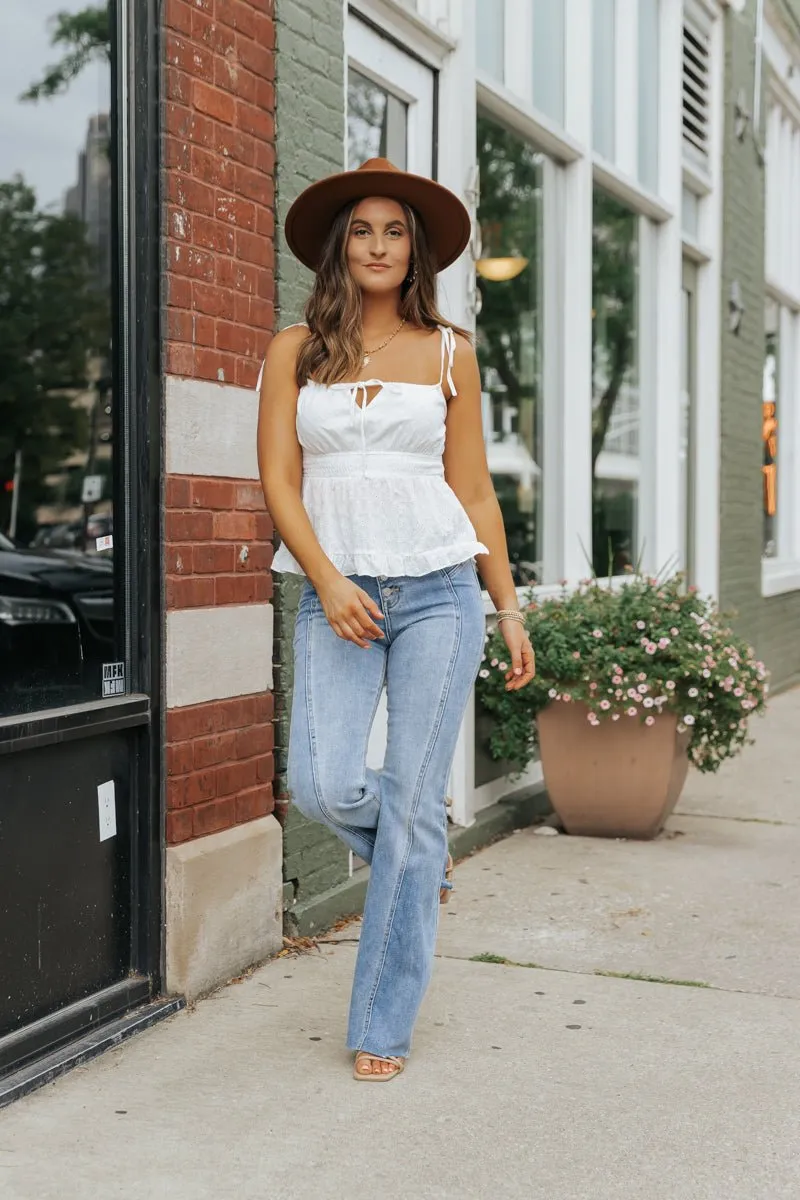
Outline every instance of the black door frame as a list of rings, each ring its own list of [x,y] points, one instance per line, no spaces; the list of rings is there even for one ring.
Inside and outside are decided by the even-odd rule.
[[[115,102],[112,106],[112,142],[116,155],[112,199],[116,220],[115,247],[119,283],[114,298],[114,372],[122,399],[114,439],[114,478],[115,546],[133,582],[126,587],[126,624],[130,670],[129,693],[115,700],[100,700],[38,714],[0,718],[0,756],[124,729],[139,730],[132,736],[131,783],[135,821],[131,868],[131,956],[129,977],[93,996],[65,1007],[0,1039],[0,1075],[57,1049],[159,994],[164,976],[163,901],[164,809],[162,791],[163,710],[161,689],[163,597],[161,554],[162,472],[160,321],[160,221],[159,88],[160,33],[158,0],[123,0],[111,9],[111,48]]]

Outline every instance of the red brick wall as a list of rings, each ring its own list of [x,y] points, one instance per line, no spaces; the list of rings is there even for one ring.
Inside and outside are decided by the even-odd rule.
[[[274,324],[274,0],[165,0],[162,133],[164,285],[164,369],[167,375],[252,388]],[[273,812],[273,697],[267,692],[167,711],[167,841],[172,844],[208,834]],[[254,480],[172,475],[166,480],[165,569],[167,609],[207,607],[271,601],[272,526],[258,485]]]
[[[169,374],[254,387],[258,360],[265,350],[265,333],[274,329],[274,55],[275,37],[272,0],[165,0],[163,158],[166,180],[165,248],[166,256],[166,370]]]

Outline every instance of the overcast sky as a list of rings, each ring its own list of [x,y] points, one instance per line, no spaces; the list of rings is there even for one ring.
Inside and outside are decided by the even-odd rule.
[[[52,205],[61,212],[65,190],[77,180],[77,155],[84,146],[89,118],[97,112],[108,112],[110,87],[108,63],[94,62],[69,86],[67,92],[52,99],[20,103],[19,95],[44,74],[44,68],[60,60],[62,50],[49,44],[48,18],[56,11],[79,11],[86,6],[87,0],[20,0],[13,4],[13,20],[5,11],[0,36],[0,180],[6,180],[18,172],[36,190],[39,206]],[[0,0],[4,9],[10,0]]]

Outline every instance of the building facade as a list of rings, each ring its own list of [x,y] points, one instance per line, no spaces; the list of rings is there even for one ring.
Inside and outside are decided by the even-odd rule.
[[[49,0],[32,0],[7,41],[1,85],[8,130],[0,151],[0,876],[6,883],[0,953],[0,1103],[73,1046],[119,1037],[271,955],[285,932],[309,932],[362,904],[367,870],[329,833],[296,813],[286,789],[294,621],[301,579],[270,574],[275,534],[261,497],[255,447],[257,373],[272,332],[301,319],[311,279],[281,241],[287,207],[309,182],[377,155],[441,181],[464,199],[474,219],[470,250],[441,276],[440,305],[453,321],[474,330],[481,373],[484,437],[521,601],[587,577],[677,569],[729,609],[782,685],[800,676],[800,9],[796,0],[172,0],[114,0],[109,10],[73,0],[51,26]],[[501,801],[534,795],[542,782],[536,763],[514,783],[488,752],[489,722],[473,701],[464,720],[447,796],[453,830],[476,830]],[[367,757],[381,765],[387,716],[380,704]]]

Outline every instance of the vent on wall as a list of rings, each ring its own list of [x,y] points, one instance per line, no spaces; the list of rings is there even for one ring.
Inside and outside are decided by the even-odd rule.
[[[698,24],[685,20],[683,27],[682,121],[684,149],[689,149],[693,157],[699,157],[705,163],[708,157],[709,144],[710,64],[710,37]]]

